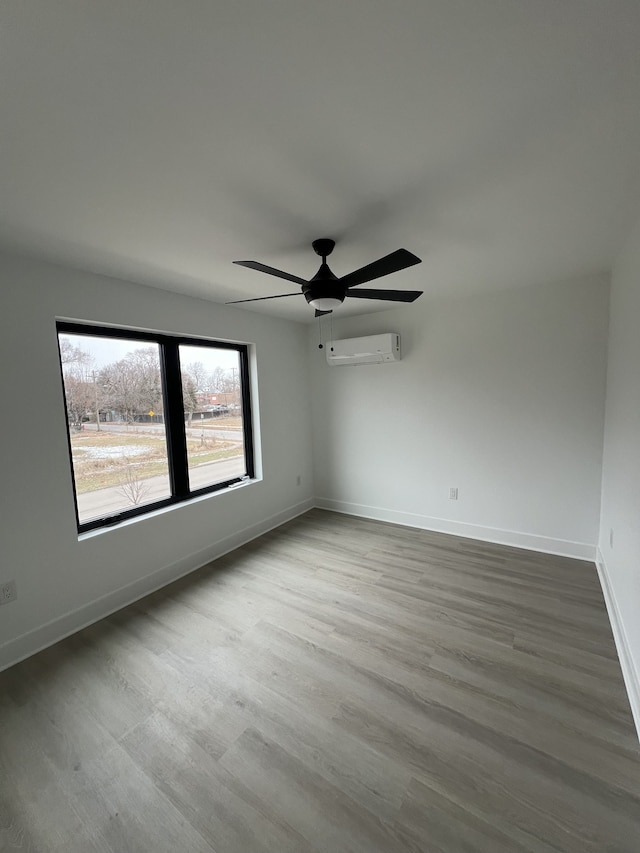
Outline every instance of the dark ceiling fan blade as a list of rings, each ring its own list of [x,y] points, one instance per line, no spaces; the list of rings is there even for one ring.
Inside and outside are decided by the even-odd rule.
[[[400,249],[388,255],[341,278],[340,282],[349,289],[356,286],[404,269],[421,262],[421,259],[414,255],[406,249]]]
[[[302,285],[308,284],[307,280],[303,279],[299,277],[255,261],[233,261],[233,263],[272,275]]]
[[[356,290],[347,290],[346,297],[352,297],[368,299],[374,299],[386,301],[403,302],[407,303],[415,301],[418,297],[422,295],[423,291],[408,291],[388,290],[366,289],[360,289]]]
[[[332,310],[324,311],[316,309],[315,312],[315,318],[316,318],[333,313],[332,312]]]
[[[235,300],[224,303],[226,304],[235,304],[248,302],[261,301],[270,299],[274,299],[292,296],[298,296],[302,295],[302,292],[298,292],[294,293],[282,294],[277,295],[262,297],[245,299],[239,300]]]

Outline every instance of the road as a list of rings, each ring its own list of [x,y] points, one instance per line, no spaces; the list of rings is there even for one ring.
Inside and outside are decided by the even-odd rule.
[[[100,431],[106,433],[123,433],[131,435],[150,433],[158,433],[165,434],[165,424],[136,424],[132,426],[120,423],[101,424]],[[205,435],[232,441],[243,441],[243,429],[230,429],[205,426],[204,431]],[[200,424],[184,429],[188,437],[199,438],[204,430]],[[86,422],[83,426],[85,431],[96,431],[96,424]]]
[[[119,487],[110,487],[78,495],[78,509],[81,522],[105,515],[119,512],[132,507],[131,503],[122,493]],[[191,487],[195,489],[243,475],[245,468],[244,456],[239,456],[203,464],[190,470]],[[148,488],[141,503],[148,503],[169,497],[169,484],[168,475],[160,475],[143,480],[144,486]]]

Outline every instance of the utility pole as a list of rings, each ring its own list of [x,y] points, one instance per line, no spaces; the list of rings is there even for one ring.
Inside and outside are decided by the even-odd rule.
[[[101,431],[100,422],[100,417],[98,395],[98,387],[96,379],[96,371],[92,371],[92,377],[94,385],[95,399],[96,426],[97,431]]]
[[[237,369],[234,367],[232,367],[232,380],[233,402],[235,406],[238,402],[237,395],[236,379],[236,375]]]

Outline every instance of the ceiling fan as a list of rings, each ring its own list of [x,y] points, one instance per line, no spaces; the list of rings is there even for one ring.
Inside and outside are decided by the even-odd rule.
[[[355,298],[397,302],[413,302],[421,295],[423,291],[409,291],[366,289],[353,289],[360,285],[420,263],[421,259],[405,249],[400,249],[340,278],[334,275],[326,263],[326,259],[333,251],[335,244],[333,239],[324,238],[313,241],[312,246],[316,254],[322,258],[321,266],[315,276],[308,281],[302,278],[255,261],[234,261],[233,263],[263,272],[301,285],[301,290],[293,293],[231,301],[225,304],[235,304],[300,295],[304,295],[308,303],[316,309],[315,316],[325,315],[341,305],[345,298]]]

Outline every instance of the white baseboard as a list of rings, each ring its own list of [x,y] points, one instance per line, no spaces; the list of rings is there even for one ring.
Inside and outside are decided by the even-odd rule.
[[[507,530],[488,527],[365,505],[324,498],[316,498],[315,506],[319,508],[432,531],[530,550],[595,562],[595,545]]]
[[[315,504],[314,499],[308,499],[269,517],[252,526],[244,528],[200,551],[192,554],[105,595],[13,639],[0,646],[0,671],[42,650],[180,578],[313,508]]]
[[[634,659],[611,582],[605,560],[599,548],[597,548],[596,565],[610,621],[618,655],[636,729],[640,740],[640,678],[639,671],[635,664]]]

